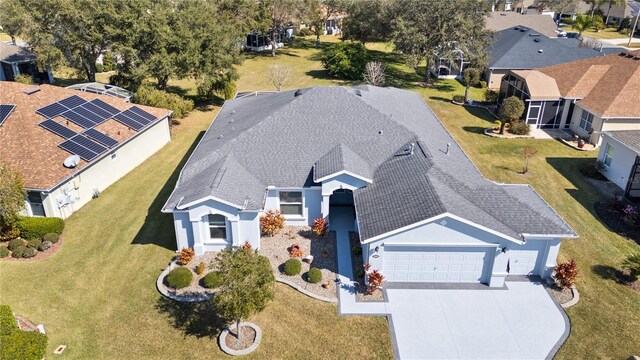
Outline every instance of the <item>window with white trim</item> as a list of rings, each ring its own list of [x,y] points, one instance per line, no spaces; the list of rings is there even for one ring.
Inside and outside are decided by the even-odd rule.
[[[296,216],[303,216],[303,208],[302,191],[279,191],[280,210],[283,215]]]
[[[225,216],[218,214],[208,215],[208,221],[209,225],[210,237],[213,240],[226,240],[227,238],[226,220]]]
[[[594,115],[583,109],[581,115],[580,124],[579,122],[579,127],[586,131],[591,131]]]
[[[605,166],[609,167],[611,164],[615,150],[615,148],[609,144],[607,144],[607,147],[604,156],[603,162]]]

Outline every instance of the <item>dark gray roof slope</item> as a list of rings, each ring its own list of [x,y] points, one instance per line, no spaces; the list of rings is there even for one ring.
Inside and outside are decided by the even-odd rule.
[[[490,56],[489,69],[532,69],[580,60],[604,55],[623,50],[622,48],[616,47],[603,48],[602,51],[586,47],[578,47],[578,39],[553,39],[540,34],[526,27],[519,26],[497,32],[493,45],[489,49]]]
[[[623,130],[619,131],[609,131],[605,133],[625,145],[636,152],[640,153],[640,130]]]
[[[338,173],[342,171],[347,171],[353,174],[358,175],[367,179],[372,179],[372,174],[368,163],[352,150],[342,144],[339,144],[318,160],[314,166],[314,181],[316,181],[330,175]]]
[[[11,63],[23,62],[34,61],[36,60],[36,55],[30,51],[25,48],[4,42],[0,42],[0,61]]]
[[[364,87],[356,88],[334,87],[321,87],[242,98],[227,102],[183,169],[176,188],[165,205],[164,211],[172,211],[208,197],[214,197],[248,210],[260,210],[264,205],[264,193],[268,186],[285,187],[300,187],[313,185],[313,179],[344,170],[372,179],[372,183],[353,192],[362,241],[447,212],[515,238],[525,233],[572,236],[576,234],[531,187],[519,185],[500,185],[484,178],[418,94],[394,88]]]

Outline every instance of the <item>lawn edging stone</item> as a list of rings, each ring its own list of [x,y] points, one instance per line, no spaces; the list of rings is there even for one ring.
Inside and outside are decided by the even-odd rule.
[[[315,299],[325,302],[332,303],[338,303],[338,299],[336,298],[329,298],[318,295],[315,294],[301,287],[293,282],[283,278],[279,276],[276,276],[275,279],[276,281],[287,285],[303,294]]]
[[[509,139],[531,139],[534,137],[531,135],[520,135],[506,134],[506,130],[504,134],[498,134],[493,132],[495,128],[488,128],[484,130],[484,134],[490,137],[496,138]]]
[[[562,308],[566,309],[572,306],[573,306],[579,302],[580,298],[579,292],[575,286],[572,286],[571,289],[573,296],[574,297],[570,300],[564,303],[560,304],[562,307]]]
[[[240,327],[245,326],[250,327],[256,332],[255,338],[252,345],[245,349],[240,350],[236,350],[229,348],[226,344],[226,338],[229,334],[231,330],[235,328],[237,324],[233,323],[220,333],[218,340],[219,345],[222,351],[229,355],[235,356],[239,356],[246,355],[252,352],[257,349],[260,344],[262,337],[262,332],[260,328],[257,324],[249,322],[240,322]]]
[[[210,300],[213,296],[213,294],[193,295],[187,295],[179,296],[181,295],[172,294],[168,288],[164,284],[164,280],[170,271],[177,267],[177,263],[173,260],[166,269],[159,276],[156,281],[156,286],[158,290],[162,295],[175,301],[182,302],[200,302]]]

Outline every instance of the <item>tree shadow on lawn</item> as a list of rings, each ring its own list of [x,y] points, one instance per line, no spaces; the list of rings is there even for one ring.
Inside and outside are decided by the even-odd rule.
[[[558,158],[549,157],[545,160],[559,173],[573,185],[576,189],[565,189],[568,194],[570,195],[581,205],[598,221],[599,221],[594,209],[594,204],[600,197],[599,193],[589,184],[582,173],[580,173],[579,169],[593,162],[594,158],[580,158],[556,157]]]
[[[497,118],[487,110],[483,108],[470,106],[463,106],[464,109],[470,114],[480,119],[487,121],[487,125],[492,126],[493,126],[494,121],[498,119]]]
[[[212,338],[218,335],[222,330],[226,328],[230,321],[220,317],[216,309],[214,302],[210,300],[201,302],[188,303],[178,302],[160,295],[155,306],[156,310],[161,314],[165,315],[174,328],[183,332],[187,336],[194,336],[198,338],[208,337]]]
[[[485,127],[477,126],[463,126],[463,130],[464,130],[471,133],[482,134],[480,135],[484,134],[485,129],[486,129]]]
[[[176,245],[174,231],[174,227],[171,215],[162,213],[161,210],[174,188],[182,168],[197,145],[203,136],[205,132],[201,131],[195,139],[186,153],[154,199],[148,210],[144,223],[130,244],[142,244],[140,245],[152,244],[160,246],[169,250],[176,251]]]
[[[606,265],[592,265],[592,271],[603,279],[606,280],[612,280],[619,284],[627,285],[635,281],[634,280],[629,273],[613,267]]]

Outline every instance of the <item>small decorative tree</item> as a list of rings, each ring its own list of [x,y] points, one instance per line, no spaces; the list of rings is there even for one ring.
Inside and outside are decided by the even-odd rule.
[[[638,254],[633,254],[626,258],[623,263],[623,268],[629,270],[631,278],[635,281],[636,279],[637,281],[640,276],[640,253],[636,253]]]
[[[518,97],[512,96],[503,100],[499,112],[499,116],[502,121],[502,125],[500,130],[500,134],[504,134],[505,123],[510,123],[518,120],[524,111],[524,103]]]
[[[463,75],[463,79],[464,81],[466,86],[465,91],[464,100],[465,104],[468,100],[468,95],[470,87],[478,84],[480,80],[480,72],[478,69],[474,68],[468,68],[464,70]]]
[[[262,233],[269,236],[273,236],[284,227],[285,219],[281,212],[276,210],[270,210],[260,217],[260,224]]]
[[[314,223],[312,227],[312,230],[316,235],[321,237],[325,235],[326,233],[327,228],[328,224],[327,220],[324,218],[318,218],[314,220]]]
[[[367,290],[369,294],[371,294],[376,291],[376,290],[381,288],[382,284],[384,281],[384,276],[377,270],[372,270],[370,273],[369,271],[367,275],[368,285]]]
[[[265,309],[267,305],[274,297],[274,276],[268,259],[249,249],[235,247],[221,251],[217,256],[217,269],[222,279],[219,290],[213,298],[214,303],[222,316],[236,321],[236,337],[240,340],[241,333],[240,321]]]
[[[385,81],[385,67],[379,62],[368,62],[365,67],[365,70],[363,74],[363,78],[364,82],[370,85],[375,86],[380,86],[384,85]]]
[[[523,149],[524,163],[523,169],[522,173],[525,174],[528,172],[528,165],[529,159],[535,155],[538,151],[537,149],[527,147]]]
[[[562,288],[569,288],[575,285],[577,279],[578,273],[577,266],[574,260],[572,259],[557,265],[554,271],[554,276],[558,285]]]
[[[289,78],[291,71],[291,66],[287,65],[274,64],[269,66],[268,71],[268,75],[269,79],[279,93],[282,88]]]

